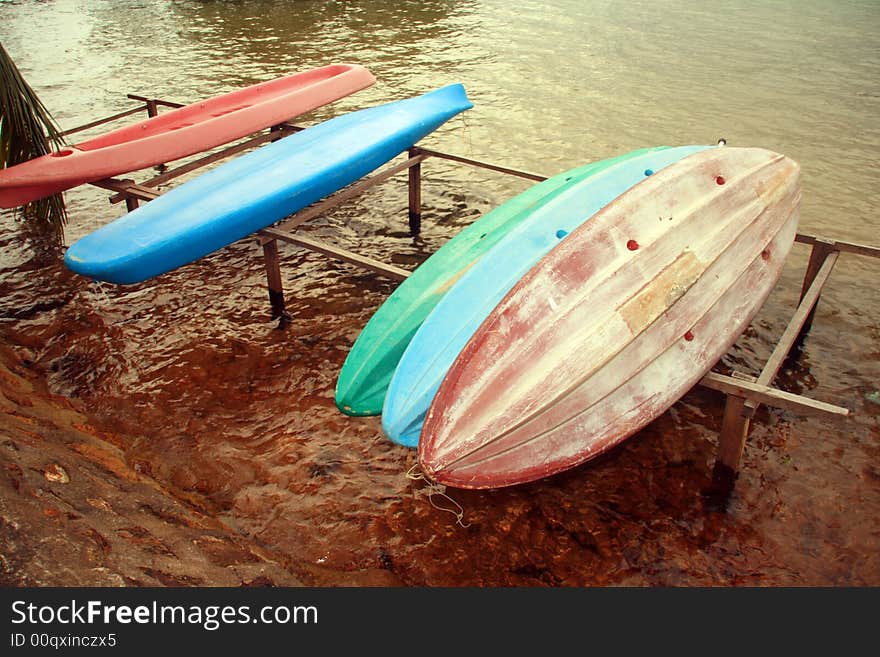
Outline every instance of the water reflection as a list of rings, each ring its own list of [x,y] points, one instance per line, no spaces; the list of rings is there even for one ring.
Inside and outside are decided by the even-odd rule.
[[[307,2],[297,1],[275,2],[264,1],[228,2],[178,2],[171,5],[179,30],[203,47],[253,67],[257,63],[271,67],[294,58],[299,68],[327,64],[329,52],[337,60],[352,61],[369,66],[384,84],[394,85],[407,78],[408,74],[399,75],[400,62],[409,62],[412,68],[442,65],[448,67],[461,57],[461,50],[447,47],[461,33],[461,18],[474,10],[473,0],[434,0],[427,2]]]

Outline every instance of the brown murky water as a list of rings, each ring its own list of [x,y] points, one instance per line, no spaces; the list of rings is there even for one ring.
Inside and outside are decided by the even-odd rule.
[[[877,585],[880,581],[880,383],[880,293],[877,261],[844,254],[821,301],[814,327],[799,358],[779,378],[780,387],[851,408],[853,417],[843,421],[817,420],[762,407],[753,425],[736,490],[723,507],[702,496],[711,476],[723,402],[717,393],[696,389],[643,431],[595,462],[536,484],[489,492],[446,491],[450,501],[409,476],[416,454],[383,439],[378,418],[353,419],[338,414],[332,401],[336,375],[360,329],[395,285],[373,275],[282,244],[283,278],[293,323],[283,331],[270,319],[259,245],[248,239],[149,283],[127,287],[94,284],[64,270],[58,250],[6,212],[0,214],[0,336],[22,362],[91,417],[96,428],[119,435],[128,461],[187,502],[220,518],[247,536],[312,565],[308,581],[326,586],[346,581],[350,572],[374,572],[373,583],[416,585]],[[128,107],[127,91],[189,101],[296,70],[344,60],[366,64],[380,80],[375,86],[302,119],[302,123],[463,81],[476,107],[425,140],[432,147],[549,174],[637,147],[727,140],[782,151],[802,164],[804,179],[801,231],[864,243],[878,243],[877,176],[880,8],[873,2],[715,2],[706,10],[689,3],[523,2],[514,14],[503,1],[365,2],[0,2],[0,39],[63,126],[77,125]],[[330,242],[411,268],[471,220],[525,187],[523,181],[430,160],[425,166],[423,235],[415,240],[406,233],[404,179],[375,190],[306,227]],[[719,368],[757,374],[795,305],[808,250],[797,245],[777,291]],[[69,192],[68,243],[121,214],[98,189],[86,187]]]

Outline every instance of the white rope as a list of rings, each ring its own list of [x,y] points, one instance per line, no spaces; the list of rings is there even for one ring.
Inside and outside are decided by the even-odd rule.
[[[415,471],[420,467],[416,462],[406,473],[406,477],[412,481],[418,481],[420,480],[425,482],[425,489],[413,489],[414,496],[423,495],[427,496],[429,502],[435,509],[453,514],[456,518],[456,523],[463,528],[467,528],[471,524],[463,522],[464,514],[464,509],[459,503],[446,493],[446,487],[440,484],[430,482],[421,471]],[[455,508],[450,508],[437,504],[434,500],[435,495],[443,498],[449,502]]]

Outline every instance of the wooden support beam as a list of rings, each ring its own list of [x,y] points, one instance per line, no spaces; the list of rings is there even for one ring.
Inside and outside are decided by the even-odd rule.
[[[421,230],[421,160],[409,168],[408,179],[408,218],[410,231],[413,236],[417,236]],[[414,148],[410,148],[408,152],[410,159],[416,158],[417,154]]]
[[[303,129],[299,127],[286,124],[273,132],[262,133],[245,141],[212,154],[202,157],[153,177],[141,183],[141,187],[155,187],[180,176],[236,154],[250,149],[269,141],[274,141],[279,138]],[[126,198],[125,192],[110,197],[110,204],[118,203]]]
[[[716,459],[713,469],[713,482],[717,492],[726,493],[732,490],[737,474],[749,428],[750,419],[744,415],[745,399],[734,395],[728,395],[726,399]]]
[[[156,99],[134,94],[127,94],[127,98],[134,100],[140,101],[145,103],[149,102],[168,107],[174,108],[185,107],[184,103],[169,101],[160,99]]]
[[[802,301],[806,295],[823,265],[830,254],[836,250],[834,241],[820,240],[817,239],[812,245],[811,252],[801,291],[800,301]],[[816,308],[814,306],[810,311],[795,341],[795,345],[802,344],[804,338],[811,327]]]
[[[282,231],[290,231],[312,218],[321,214],[362,193],[367,189],[383,182],[404,170],[417,164],[426,159],[427,155],[421,154],[408,159],[381,172],[348,187],[319,202],[304,209],[278,224],[275,228]]]
[[[132,109],[120,112],[116,114],[61,132],[61,136],[67,136],[123,118],[143,111],[147,109],[146,105],[142,105]]]
[[[159,197],[162,193],[154,189],[140,185],[129,179],[124,179],[108,178],[89,183],[98,187],[121,193],[123,199],[130,197],[145,201],[149,201]]]
[[[771,385],[786,358],[791,350],[808,317],[817,303],[822,290],[830,275],[839,256],[837,251],[829,253],[800,302],[788,325],[763,369],[756,382],[761,385]],[[752,409],[756,408],[756,404],[749,405]]]
[[[749,399],[729,393],[726,403],[713,477],[716,487],[732,486],[739,466],[750,424],[750,420],[759,404],[754,395]],[[808,316],[815,305],[839,255],[836,250],[828,255],[802,299],[777,345],[755,382],[756,386],[767,387],[773,382],[787,355],[790,351]]]
[[[843,241],[826,239],[811,235],[803,234],[798,233],[795,239],[797,242],[809,245],[814,245],[818,243],[833,244],[835,249],[840,252],[853,253],[851,254],[880,258],[880,247],[876,247]]]
[[[268,131],[269,133],[269,137],[271,142],[275,142],[282,138],[286,135],[285,124],[277,124],[270,127]]]
[[[528,179],[540,182],[547,179],[547,176],[497,165],[473,159],[415,146],[412,151],[419,154],[429,155],[435,157],[473,166]]]
[[[364,256],[318,241],[274,228],[268,228],[259,231],[259,235],[274,239],[278,239],[320,253],[329,257],[356,265],[396,280],[402,280],[408,277],[410,272],[404,269],[383,263],[377,260]]]
[[[271,305],[271,319],[281,319],[281,326],[288,324],[290,318],[286,311],[280,267],[280,263],[277,240],[273,239],[262,242],[267,279],[269,300]]]
[[[796,394],[783,391],[748,380],[727,376],[710,371],[698,384],[747,401],[752,401],[760,403],[805,415],[814,415],[824,417],[836,417],[847,416],[850,411],[846,408],[815,400]]]

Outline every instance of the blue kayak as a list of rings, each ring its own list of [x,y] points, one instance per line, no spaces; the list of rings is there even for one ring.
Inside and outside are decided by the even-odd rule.
[[[711,147],[696,145],[648,151],[636,157],[626,158],[564,190],[534,209],[531,215],[504,236],[450,288],[421,325],[401,357],[389,385],[382,412],[382,429],[394,442],[411,447],[417,446],[425,415],[444,377],[461,350],[483,321],[521,277],[569,233],[613,200],[649,175],[689,155]]]
[[[472,107],[461,84],[454,84],[416,97],[345,114],[309,128],[254,151],[207,172],[75,242],[67,251],[64,262],[72,271],[94,279],[121,284],[136,283],[164,273],[202,257],[271,224],[352,183],[394,158],[456,115]]]

